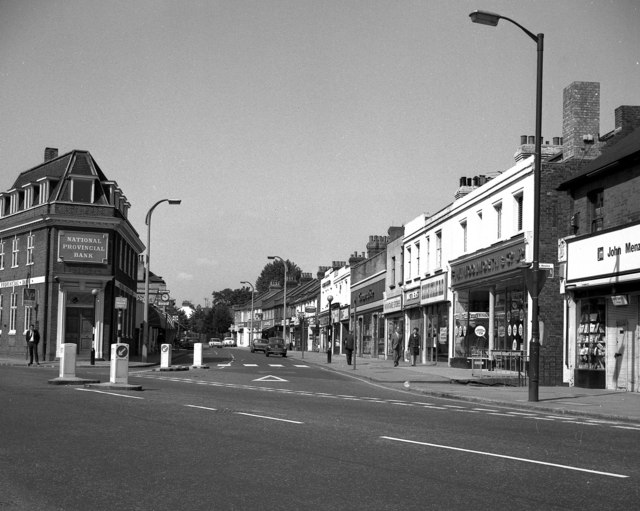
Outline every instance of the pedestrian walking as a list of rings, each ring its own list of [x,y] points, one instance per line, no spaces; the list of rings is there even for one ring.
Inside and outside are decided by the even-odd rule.
[[[354,337],[351,331],[347,330],[345,336],[344,343],[344,347],[346,355],[347,365],[352,365],[352,356],[354,348]]]
[[[421,339],[419,334],[419,330],[416,326],[409,338],[408,343],[408,347],[411,358],[411,365],[414,366],[416,365],[416,361],[420,353],[420,349]]]
[[[396,325],[394,333],[392,335],[392,348],[394,352],[393,357],[394,363],[394,367],[398,366],[401,355],[403,351],[403,341],[402,334],[400,330],[399,326]]]
[[[25,337],[28,349],[29,355],[29,361],[28,366],[32,366],[34,359],[35,354],[35,359],[36,365],[40,366],[38,355],[38,346],[40,339],[40,335],[37,329],[31,323],[29,330],[26,331]]]

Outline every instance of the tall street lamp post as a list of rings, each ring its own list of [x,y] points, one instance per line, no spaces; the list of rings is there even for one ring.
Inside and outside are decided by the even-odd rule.
[[[327,363],[331,363],[332,351],[333,350],[331,334],[332,334],[332,326],[331,307],[333,299],[332,295],[327,296],[328,306],[328,314],[329,314],[328,318],[327,339]]]
[[[286,339],[286,321],[287,311],[286,307],[287,289],[287,265],[285,261],[281,257],[277,256],[268,256],[268,260],[279,260],[283,263],[284,267],[284,283],[283,306],[283,338],[286,344],[287,340]]]
[[[251,347],[253,339],[253,328],[254,306],[254,295],[255,289],[253,284],[247,281],[241,281],[241,284],[245,284],[251,287],[251,306],[250,327],[250,331],[248,343],[248,347]]]
[[[539,256],[540,242],[539,238],[540,226],[540,191],[541,169],[541,153],[542,91],[544,34],[540,33],[536,35],[512,19],[490,12],[476,10],[469,15],[472,22],[496,27],[501,18],[521,28],[537,45],[536,113],[535,130],[534,194],[533,231],[533,259],[531,268],[527,272],[527,282],[532,300],[532,309],[531,318],[532,322],[531,337],[529,348],[529,388],[528,401],[538,402],[539,380],[539,357],[540,347],[538,298],[545,279],[540,275]]]
[[[167,202],[171,205],[179,205],[182,201],[178,199],[162,199],[154,204],[148,211],[146,215],[145,222],[147,226],[147,240],[146,253],[145,276],[145,285],[144,304],[143,335],[142,361],[147,363],[149,336],[149,293],[150,271],[150,255],[151,233],[151,218],[154,210],[160,203]]]

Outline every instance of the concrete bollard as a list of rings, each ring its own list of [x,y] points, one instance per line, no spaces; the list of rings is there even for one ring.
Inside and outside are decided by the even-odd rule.
[[[122,384],[126,385],[128,382],[128,373],[129,351],[129,344],[119,343],[111,345],[110,383],[115,384]]]
[[[203,348],[203,344],[201,343],[194,343],[194,355],[193,366],[198,367],[204,365],[202,364],[203,358],[202,354]]]
[[[73,343],[62,344],[60,355],[59,378],[72,379],[76,377],[76,359],[77,345]]]
[[[161,369],[166,369],[170,367],[172,362],[172,348],[171,344],[161,344]]]

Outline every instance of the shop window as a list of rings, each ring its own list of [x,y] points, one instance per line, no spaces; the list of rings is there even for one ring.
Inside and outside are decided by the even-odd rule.
[[[576,350],[578,359],[577,362],[577,368],[581,370],[601,371],[605,371],[605,359],[606,337],[605,320],[606,304],[604,298],[581,300]]]
[[[591,232],[596,232],[603,229],[604,198],[604,194],[603,190],[597,190],[588,194],[591,225]]]

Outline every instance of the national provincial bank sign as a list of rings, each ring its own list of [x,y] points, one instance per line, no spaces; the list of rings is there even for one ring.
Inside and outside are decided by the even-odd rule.
[[[66,262],[81,263],[106,264],[108,260],[108,234],[104,233],[99,233],[72,231],[60,231],[58,241],[58,260]]]
[[[627,227],[590,236],[583,238],[567,239],[567,283],[585,280],[608,278],[613,282],[621,276],[640,273],[640,223]]]

